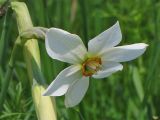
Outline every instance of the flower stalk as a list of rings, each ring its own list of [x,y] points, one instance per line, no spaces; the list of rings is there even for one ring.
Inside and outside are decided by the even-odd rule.
[[[27,67],[29,78],[32,88],[32,93],[33,99],[35,106],[38,119],[38,120],[42,120],[46,119],[47,120],[56,120],[56,114],[55,105],[51,97],[48,97],[42,96],[42,93],[45,89],[45,82],[42,74],[41,73],[40,55],[38,43],[36,39],[30,39],[26,41],[23,47],[24,47],[24,55]],[[19,34],[33,27],[31,19],[29,14],[28,9],[25,3],[21,2],[11,2],[11,6],[16,16],[17,23],[19,32]]]
[[[45,88],[43,85],[38,84],[35,82],[32,86],[32,95],[35,102],[34,101],[36,111],[37,113],[38,120],[56,120],[56,111],[54,103],[55,105],[55,103],[54,99],[48,99],[50,98],[46,96],[42,96],[43,92],[44,94]],[[43,111],[48,111],[46,112],[45,112]],[[50,113],[46,113],[48,112],[49,112]],[[54,104],[51,104],[52,103]]]

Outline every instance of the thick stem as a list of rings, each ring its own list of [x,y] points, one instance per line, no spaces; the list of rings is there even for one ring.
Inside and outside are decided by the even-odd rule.
[[[24,52],[25,60],[27,65],[27,69],[30,81],[32,88],[32,94],[36,110],[37,116],[39,120],[44,120],[45,117],[45,120],[56,120],[56,114],[54,106],[55,106],[53,101],[51,97],[48,97],[42,96],[42,87],[44,91],[45,86],[45,82],[41,73],[41,69],[40,58],[39,48],[38,43],[36,39],[28,39],[24,45]],[[11,6],[16,15],[16,17],[19,33],[20,33],[33,27],[31,19],[29,14],[28,9],[25,3],[21,2],[11,2]],[[45,102],[45,106],[44,108],[44,104]]]

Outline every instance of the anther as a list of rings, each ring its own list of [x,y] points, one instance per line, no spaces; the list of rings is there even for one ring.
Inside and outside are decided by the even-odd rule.
[[[101,62],[101,58],[97,57],[93,57],[95,58],[90,58],[85,61],[82,65],[82,74],[85,76],[91,76],[97,72],[100,68],[102,63]]]

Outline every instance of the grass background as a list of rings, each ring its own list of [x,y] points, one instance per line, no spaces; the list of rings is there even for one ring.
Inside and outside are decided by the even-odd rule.
[[[144,55],[133,61],[129,62],[123,63],[124,67],[123,71],[114,74],[106,79],[100,80],[91,79],[89,89],[82,102],[76,108],[66,109],[63,102],[65,97],[56,97],[58,116],[58,120],[152,120],[156,120],[160,119],[160,51],[160,1],[158,0],[102,0],[28,0],[24,1],[27,5],[33,22],[35,26],[52,27],[57,27],[79,35],[87,46],[88,39],[89,40],[114,24],[118,20],[122,29],[123,39],[120,45],[122,45],[143,42],[150,45]],[[19,53],[11,82],[6,97],[3,110],[0,114],[0,120],[37,120],[31,95],[31,89],[26,72],[26,68],[22,52],[20,50]],[[6,15],[0,18],[0,88],[1,86],[15,40],[18,33],[14,14],[9,10]],[[41,61],[43,73],[48,84],[52,81],[61,70],[68,65],[52,59],[47,55],[44,44],[40,41]],[[2,4],[4,0],[0,0],[0,4]]]

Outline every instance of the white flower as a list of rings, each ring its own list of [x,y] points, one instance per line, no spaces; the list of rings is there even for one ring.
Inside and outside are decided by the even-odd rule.
[[[80,37],[74,34],[72,34],[63,30],[55,28],[51,28],[47,31],[45,39],[45,43],[47,52],[51,58],[55,59],[72,64],[72,65],[63,70],[59,74],[55,79],[49,86],[43,95],[50,96],[61,96],[65,94],[65,103],[66,107],[72,107],[76,105],[81,101],[85,94],[88,88],[89,84],[89,77],[98,78],[102,78],[107,77],[113,73],[123,69],[121,62],[129,61],[134,59],[138,57],[144,53],[148,44],[140,43],[129,45],[114,47],[119,44],[122,38],[121,30],[120,29],[119,22],[116,22],[116,24],[89,41],[88,46],[88,51],[82,41]]]

